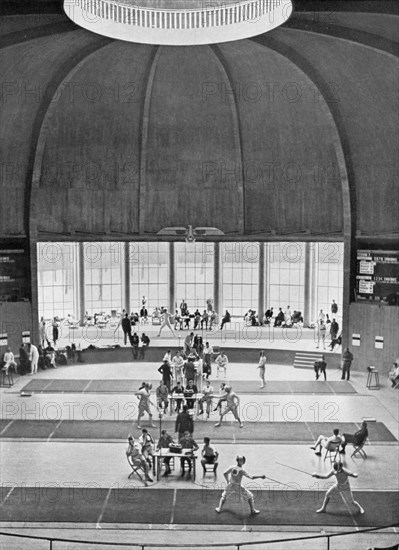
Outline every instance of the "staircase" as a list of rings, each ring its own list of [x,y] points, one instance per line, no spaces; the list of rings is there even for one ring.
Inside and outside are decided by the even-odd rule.
[[[308,351],[310,352],[296,352],[293,366],[296,368],[309,368],[313,369],[315,361],[319,361],[322,360],[323,353]]]

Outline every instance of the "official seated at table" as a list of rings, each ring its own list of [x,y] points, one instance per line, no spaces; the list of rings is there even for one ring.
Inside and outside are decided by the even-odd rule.
[[[189,431],[185,431],[184,436],[180,438],[179,442],[182,447],[182,452],[187,455],[191,455],[195,451],[199,449],[199,447],[195,440],[191,436]],[[184,476],[185,472],[185,463],[188,462],[188,474],[190,474],[192,469],[192,461],[190,456],[181,456],[181,476]]]
[[[195,399],[192,398],[193,395],[198,393],[198,389],[193,380],[190,379],[186,387],[184,392],[184,396],[186,399],[186,401],[188,409],[194,409]]]
[[[180,379],[172,390],[172,404],[173,402],[173,398],[176,402],[175,412],[179,413],[183,400],[184,393],[184,389],[180,381]],[[181,399],[175,397],[179,395],[183,396],[182,397]]]
[[[167,411],[168,403],[169,391],[167,387],[164,383],[163,379],[161,379],[159,385],[156,389],[157,406],[161,411],[162,407],[164,410],[165,415]]]
[[[162,430],[161,435],[156,447],[159,452],[161,449],[165,449],[169,450],[169,445],[174,442],[172,436],[169,435],[166,430]],[[163,461],[165,465],[165,471],[163,475],[165,477],[171,474],[170,462],[172,457],[164,457]]]
[[[219,454],[215,447],[210,445],[210,437],[204,437],[204,444],[203,448],[201,452],[202,457],[201,462],[203,469],[205,475],[206,471],[206,465],[209,464],[214,465],[213,470],[216,475],[218,464],[218,458]]]
[[[202,415],[204,413],[203,408],[203,404],[206,403],[206,410],[207,418],[209,418],[211,409],[212,401],[213,388],[210,384],[210,380],[207,380],[205,385],[202,390],[202,392],[203,396],[199,399],[198,403],[200,410],[198,411],[198,415]]]

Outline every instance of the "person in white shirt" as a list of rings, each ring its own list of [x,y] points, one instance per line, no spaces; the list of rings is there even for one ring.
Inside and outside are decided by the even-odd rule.
[[[234,417],[239,423],[240,428],[242,428],[243,424],[239,416],[238,409],[240,402],[240,400],[236,393],[231,390],[233,389],[229,386],[225,386],[224,391],[226,392],[219,398],[219,403],[222,401],[226,401],[226,407],[224,411],[220,411],[220,417],[219,422],[214,427],[220,427],[223,418],[228,412],[232,412]]]
[[[174,370],[174,379],[177,384],[177,381],[183,382],[183,373],[184,361],[180,353],[180,351],[177,351],[175,356],[173,357],[172,362],[172,366]]]
[[[172,323],[173,325],[174,321],[173,315],[168,312],[166,308],[161,309],[162,317],[162,323],[160,327],[159,332],[156,337],[160,337],[163,328],[168,327],[174,336],[176,336],[171,324]]]
[[[153,416],[151,411],[150,404],[156,406],[151,402],[150,396],[151,384],[146,383],[144,387],[143,387],[135,394],[140,401],[139,403],[138,410],[137,428],[141,429],[140,422],[141,417],[147,412],[150,422],[150,426],[155,428],[156,427],[153,423]]]
[[[31,374],[36,374],[38,369],[39,352],[36,346],[32,344],[30,344],[29,353],[29,359],[31,363]]]
[[[207,380],[205,385],[202,390],[203,396],[198,402],[200,409],[198,413],[198,415],[202,415],[204,411],[203,410],[203,404],[205,401],[206,405],[206,409],[207,419],[208,417],[209,419],[212,402],[213,387],[210,385],[210,381],[208,380]]]
[[[215,362],[217,363],[218,367],[217,371],[218,370],[220,369],[218,368],[223,368],[225,377],[226,379],[227,372],[228,358],[226,354],[222,351],[221,351],[220,355],[216,358]],[[218,376],[218,372],[217,372],[217,376]]]
[[[265,367],[267,359],[265,354],[263,350],[260,353],[260,357],[258,365],[259,373],[259,375],[261,379],[261,383],[260,388],[263,388],[265,385]]]
[[[172,364],[172,360],[171,351],[169,350],[168,349],[163,358],[163,362],[167,362],[171,367]]]
[[[292,311],[290,307],[291,306],[287,306],[287,308],[284,313],[284,316],[285,324],[289,326],[291,325]]]
[[[12,352],[10,347],[7,347],[3,357],[4,364],[3,368],[7,370],[11,367],[13,368],[16,373],[17,370],[17,364],[16,364],[14,355]]]

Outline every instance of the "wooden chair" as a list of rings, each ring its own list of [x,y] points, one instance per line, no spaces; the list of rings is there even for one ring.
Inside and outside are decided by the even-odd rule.
[[[327,448],[326,446],[326,452],[324,458],[324,462],[328,457],[330,460],[330,464],[334,463],[337,459],[337,456],[339,460],[339,453],[340,443],[332,443],[330,442],[328,446]]]
[[[355,456],[358,454],[364,459],[368,458],[367,457],[367,455],[363,448],[367,441],[367,436],[361,443],[357,445],[354,443],[352,443],[354,450],[352,454],[351,453],[351,458]]]

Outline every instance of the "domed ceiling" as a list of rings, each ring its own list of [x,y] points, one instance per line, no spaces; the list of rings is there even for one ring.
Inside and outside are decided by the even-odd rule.
[[[286,237],[340,238],[350,230],[373,236],[398,232],[397,101],[397,46],[394,42],[397,17],[389,14],[335,13],[333,22],[301,11],[283,27],[252,39],[211,46],[176,47],[141,45],[108,39],[80,29],[61,15],[40,22],[33,16],[11,17],[1,28],[2,99],[4,110],[0,130],[3,164],[0,233],[6,237],[30,235],[32,239],[87,239],[92,234],[116,239],[152,237],[165,226],[210,226],[219,228],[229,237],[263,238]]]

